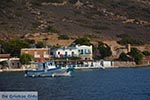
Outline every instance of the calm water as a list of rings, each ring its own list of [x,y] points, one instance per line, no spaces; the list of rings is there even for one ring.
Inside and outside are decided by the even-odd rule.
[[[124,69],[112,69],[100,70],[102,69],[93,70],[75,71],[71,77],[62,77],[52,78],[48,77],[44,78],[25,78],[23,72],[10,72],[0,73],[0,91],[38,91],[39,99],[40,100],[150,100],[150,68],[138,68],[132,69],[126,68]]]

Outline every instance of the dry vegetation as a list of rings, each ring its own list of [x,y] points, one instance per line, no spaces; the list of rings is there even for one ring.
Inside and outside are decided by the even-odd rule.
[[[56,34],[64,34],[68,35],[73,38],[84,35],[93,35],[100,39],[105,40],[116,40],[118,34],[127,34],[130,36],[150,44],[150,34],[149,36],[150,28],[150,4],[149,0],[81,0],[77,3],[74,2],[77,0],[0,0],[0,35],[1,39],[7,39],[19,37],[20,38],[28,38],[27,34],[29,33],[33,34],[38,32],[38,33],[42,32],[47,33],[55,33],[54,37],[48,36],[46,37],[50,40],[46,41],[52,45],[54,44],[63,44],[69,43],[68,40],[58,40]],[[40,41],[44,35],[39,37],[32,37]],[[74,40],[69,40],[70,42]]]

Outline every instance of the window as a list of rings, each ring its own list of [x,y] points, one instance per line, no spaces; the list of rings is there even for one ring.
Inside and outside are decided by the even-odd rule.
[[[36,50],[34,53],[34,57],[37,58],[41,57],[40,56]]]
[[[53,55],[53,52],[50,52],[50,55]]]
[[[77,51],[80,53],[80,50]]]
[[[34,53],[34,55],[37,55],[38,54],[36,50]]]
[[[28,54],[28,51],[25,51],[26,54]]]
[[[88,53],[87,52],[86,48],[85,50],[84,48],[84,54]]]
[[[21,64],[17,63],[17,68],[19,68],[19,65]]]
[[[12,63],[12,66],[14,66],[14,63]]]
[[[83,54],[83,48],[80,53],[81,54]]]
[[[43,53],[45,56],[47,54],[45,50]]]
[[[91,53],[89,48],[88,51],[89,55]]]
[[[74,52],[72,52],[72,56],[74,56]]]
[[[65,52],[65,56],[67,56],[67,54],[69,53]]]

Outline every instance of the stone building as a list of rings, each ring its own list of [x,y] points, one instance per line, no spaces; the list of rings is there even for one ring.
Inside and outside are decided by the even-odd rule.
[[[48,48],[24,48],[22,49],[21,50],[21,54],[25,54],[23,53],[28,54],[29,54],[33,56],[33,57],[36,61],[39,60],[40,61],[41,60],[45,60],[43,61],[51,59],[50,58],[50,49]]]
[[[111,47],[112,55],[114,58],[118,58],[120,54],[124,52],[125,53],[127,53],[131,51],[131,45],[129,44],[125,46],[122,46],[117,47],[109,46]]]

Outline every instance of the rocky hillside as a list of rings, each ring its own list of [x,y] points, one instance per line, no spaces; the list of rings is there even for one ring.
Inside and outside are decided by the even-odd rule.
[[[66,34],[74,38],[81,35],[88,35],[90,34],[104,40],[112,40],[117,39],[117,34],[127,34],[134,38],[139,39],[148,43],[150,43],[150,6],[150,0],[0,0],[0,35],[1,39],[8,39],[16,37],[25,38],[33,34],[42,32],[47,33]]]

